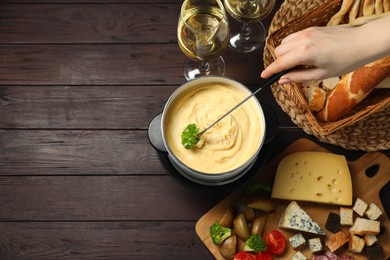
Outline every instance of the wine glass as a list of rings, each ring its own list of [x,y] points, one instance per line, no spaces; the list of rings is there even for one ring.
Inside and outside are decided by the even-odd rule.
[[[177,28],[178,42],[180,48],[187,58],[184,64],[184,75],[188,81],[197,77],[208,75],[224,75],[226,66],[224,60],[221,56],[228,44],[229,38],[229,32],[228,19],[223,4],[220,0],[185,0],[182,5]]]
[[[261,20],[268,16],[272,10],[275,4],[275,0],[224,0],[225,7],[229,14],[236,20],[242,23],[242,26],[237,26],[231,25],[231,29],[230,31],[232,36],[229,41],[229,46],[234,50],[245,53],[254,51],[260,48],[264,44],[266,36],[266,30]]]

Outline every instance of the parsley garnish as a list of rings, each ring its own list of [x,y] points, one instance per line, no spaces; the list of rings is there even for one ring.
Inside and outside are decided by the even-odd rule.
[[[181,137],[182,143],[185,149],[190,149],[199,142],[200,138],[198,137],[199,131],[198,126],[197,128],[196,124],[192,123],[185,127],[181,135]]]

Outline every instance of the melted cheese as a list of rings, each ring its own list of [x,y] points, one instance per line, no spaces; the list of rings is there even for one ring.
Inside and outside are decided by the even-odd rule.
[[[174,155],[184,164],[189,167],[202,173],[215,174],[231,171],[239,167],[248,162],[257,152],[262,143],[263,138],[265,131],[265,122],[258,104],[254,98],[250,99],[203,134],[197,145],[192,149],[186,150],[181,143],[181,134],[184,128],[190,123],[194,123],[199,127],[201,131],[210,125],[249,95],[248,92],[234,85],[214,83],[201,84],[184,92],[172,102],[166,115],[164,126],[165,137],[169,147]]]

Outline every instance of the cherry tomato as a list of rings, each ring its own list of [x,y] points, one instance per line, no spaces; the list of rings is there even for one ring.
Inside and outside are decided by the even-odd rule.
[[[286,247],[286,240],[284,236],[280,231],[276,230],[271,230],[265,234],[264,239],[266,241],[267,247],[270,252],[275,255],[279,255],[283,253],[285,251]]]
[[[273,258],[272,253],[268,250],[264,250],[258,253],[256,253],[256,260],[273,260]]]
[[[238,252],[234,257],[234,260],[256,260],[255,254],[254,256],[253,254],[243,251],[242,252]]]

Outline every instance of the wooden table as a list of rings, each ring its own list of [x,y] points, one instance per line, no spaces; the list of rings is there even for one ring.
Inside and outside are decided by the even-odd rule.
[[[177,44],[176,28],[181,0],[114,1],[94,0],[77,1],[73,0],[13,0],[0,3],[0,259],[208,259],[213,258],[196,235],[194,227],[197,220],[223,198],[225,194],[212,195],[193,191],[179,184],[165,172],[147,138],[148,123],[161,109],[172,92],[185,81],[182,72],[184,57]],[[227,76],[242,82],[254,91],[261,82],[259,75],[263,67],[261,51],[247,55],[235,53],[228,49],[224,55],[227,65]],[[302,137],[316,141],[293,124],[290,119],[277,105],[270,91],[266,90],[257,95],[260,100],[274,109],[279,119],[280,129],[271,144],[270,160],[295,140]],[[363,152],[346,150],[330,145],[322,144],[326,149],[346,155],[350,161],[362,156]],[[265,22],[267,28],[274,13]],[[276,10],[283,1],[277,1]]]

